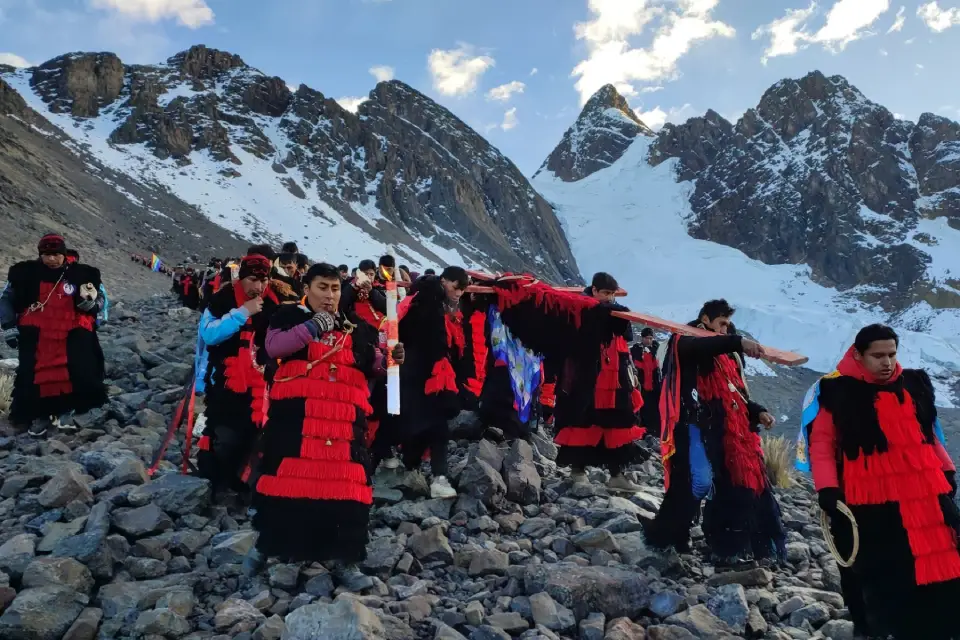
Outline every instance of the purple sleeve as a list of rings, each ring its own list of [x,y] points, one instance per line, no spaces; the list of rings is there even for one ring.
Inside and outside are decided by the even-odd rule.
[[[306,322],[288,330],[270,329],[267,334],[265,344],[268,355],[272,358],[283,358],[292,355],[303,348],[312,341],[314,337]]]
[[[375,351],[375,356],[372,373],[373,377],[382,377],[386,375],[386,364],[384,355],[381,349],[377,348]]]

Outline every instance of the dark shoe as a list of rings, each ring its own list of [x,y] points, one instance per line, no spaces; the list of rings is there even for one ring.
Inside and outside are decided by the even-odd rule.
[[[342,567],[338,567],[334,570],[333,574],[337,582],[345,589],[351,592],[357,593],[373,587],[373,582],[372,578],[362,573],[355,564]]]
[[[255,547],[249,551],[242,564],[242,571],[244,576],[250,578],[261,572],[267,562],[267,557],[260,552]]]
[[[711,554],[711,561],[714,566],[718,568],[743,569],[755,568],[757,565],[752,556],[748,554],[741,554],[729,556],[725,556],[716,554]]]
[[[37,419],[33,421],[27,431],[30,436],[39,438],[46,435],[51,426],[51,422],[49,418],[45,418],[41,419]]]

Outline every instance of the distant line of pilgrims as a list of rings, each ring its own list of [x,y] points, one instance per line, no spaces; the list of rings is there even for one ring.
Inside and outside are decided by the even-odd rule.
[[[643,523],[649,545],[690,550],[690,526],[701,517],[706,544],[717,566],[784,562],[786,534],[764,462],[759,430],[773,425],[773,417],[751,397],[744,376],[743,357],[762,355],[761,345],[731,330],[734,310],[725,300],[709,300],[690,324],[716,333],[711,337],[671,336],[659,364],[653,333],[646,330],[635,346],[630,323],[615,316],[617,281],[599,272],[581,294],[558,291],[530,277],[496,279],[492,293],[464,293],[471,279],[461,267],[448,267],[439,275],[396,274],[394,258],[362,262],[355,273],[323,263],[306,266],[293,244],[277,255],[261,244],[226,265],[213,261],[203,277],[185,270],[173,283],[184,304],[201,308],[195,390],[204,393],[206,423],[198,441],[197,470],[218,488],[250,495],[259,542],[243,564],[248,574],[260,571],[268,558],[325,562],[343,587],[360,592],[373,584],[356,566],[366,555],[373,472],[380,465],[397,468],[396,450],[409,474],[429,455],[433,498],[456,497],[447,475],[448,422],[464,408],[477,410],[483,425],[478,435],[526,439],[540,416],[555,428],[559,466],[571,467],[569,485],[588,482],[587,466],[607,469],[609,490],[629,494],[640,490],[625,473],[647,454],[640,444],[647,428],[657,430],[665,471],[665,498],[654,519]],[[931,381],[924,371],[903,369],[895,360],[899,339],[889,326],[865,326],[835,371],[820,379],[806,399],[797,459],[810,469],[839,554],[849,555],[854,534],[840,507],[846,504],[859,526],[859,551],[851,567],[840,569],[843,595],[858,632],[901,639],[958,637],[958,621],[949,613],[960,588],[955,468],[942,443]],[[102,296],[99,270],[68,259],[64,238],[50,234],[39,241],[39,259],[15,264],[0,300],[0,319],[6,343],[20,351],[10,420],[39,437],[57,415],[87,410],[105,403],[103,360],[96,331]],[[401,305],[400,344],[390,354],[401,366],[401,416],[385,413],[384,277],[403,279],[407,293]]]

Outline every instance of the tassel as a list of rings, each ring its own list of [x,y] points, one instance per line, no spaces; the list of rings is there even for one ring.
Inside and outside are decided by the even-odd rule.
[[[431,376],[425,383],[424,391],[426,395],[434,395],[446,391],[454,393],[458,393],[455,373],[450,362],[447,358],[442,358],[436,362],[432,370]]]
[[[339,440],[319,438],[304,437],[301,441],[301,447],[300,452],[301,458],[318,461],[335,462],[351,462],[351,441],[347,440]]]
[[[344,481],[360,483],[367,483],[366,470],[362,464],[346,461],[329,461],[293,458],[285,458],[279,466],[276,475],[281,478],[302,478],[325,481]]]
[[[304,419],[302,429],[303,436],[325,440],[353,441],[355,431],[353,422],[311,418],[309,417]]]

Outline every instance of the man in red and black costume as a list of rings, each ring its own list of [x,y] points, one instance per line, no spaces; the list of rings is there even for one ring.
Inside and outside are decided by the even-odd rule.
[[[30,435],[42,436],[50,425],[58,425],[60,416],[72,412],[82,413],[101,406],[106,402],[104,358],[96,332],[97,304],[101,283],[100,270],[80,263],[67,264],[65,240],[60,236],[51,234],[42,237],[38,245],[39,259],[15,264],[9,272],[7,285],[0,299],[0,321],[8,347],[18,348],[19,360],[12,396],[11,422],[16,425],[30,425]]]
[[[432,276],[421,278],[411,289],[412,298],[406,313],[399,323],[399,338],[406,348],[406,363],[401,369],[400,393],[402,410],[400,416],[386,416],[375,449],[375,465],[385,455],[388,444],[401,447],[403,463],[408,472],[416,472],[425,453],[429,451],[432,476],[430,491],[433,498],[449,498],[457,495],[448,478],[449,421],[461,411],[461,388],[458,382],[457,372],[465,349],[463,314],[460,308],[460,299],[469,282],[465,270],[459,267],[447,267],[440,277]]]
[[[785,535],[778,506],[768,479],[759,434],[760,424],[769,429],[774,423],[773,417],[761,406],[750,399],[744,376],[742,356],[760,357],[763,348],[752,340],[727,332],[734,309],[724,300],[711,300],[703,306],[696,320],[689,324],[718,334],[711,337],[673,336],[666,353],[660,411],[662,421],[661,448],[665,469],[666,495],[654,521],[648,523],[645,530],[648,543],[656,547],[673,546],[682,551],[689,549],[690,528],[702,500],[707,499],[703,524],[704,536],[717,564],[738,565],[754,560],[765,562],[784,559],[785,553]]]
[[[957,488],[954,465],[935,433],[937,416],[934,390],[926,371],[905,369],[897,362],[898,336],[890,327],[874,324],[861,330],[835,372],[819,380],[818,411],[807,432],[811,468],[821,508],[830,516],[832,534],[841,556],[849,557],[853,548],[850,521],[837,510],[840,503],[845,503],[853,514],[859,530],[860,547],[851,568],[840,571],[843,596],[859,633],[877,637],[892,636],[898,640],[944,640],[960,637],[960,620],[952,611],[960,600],[960,555],[956,538],[960,529],[960,514],[954,501]]]
[[[653,330],[648,327],[642,330],[640,343],[631,346],[631,355],[638,373],[639,382],[643,400],[643,406],[640,411],[641,423],[648,432],[658,433],[660,426],[659,401],[662,379],[660,364],[657,358],[658,343],[656,342]]]
[[[180,290],[179,294],[181,302],[184,306],[192,310],[196,310],[200,302],[200,280],[197,273],[193,267],[187,267],[181,277],[179,286]]]
[[[278,300],[268,286],[271,264],[268,258],[258,255],[248,255],[241,261],[238,280],[224,285],[212,298],[200,321],[199,337],[206,350],[207,358],[197,371],[204,379],[201,387],[206,393],[206,425],[198,444],[197,462],[200,475],[211,480],[216,490],[229,489],[243,492],[246,487],[239,478],[250,456],[254,442],[265,421],[267,370],[271,363],[263,348],[269,321],[278,304]]]
[[[368,472],[370,460],[365,444],[366,418],[370,413],[368,378],[385,374],[382,355],[377,348],[377,332],[364,323],[348,318],[339,308],[342,282],[335,266],[323,263],[312,266],[303,279],[306,296],[303,305],[283,305],[273,318],[265,347],[271,357],[282,360],[270,392],[269,424],[259,446],[251,477],[255,487],[253,525],[260,534],[255,548],[243,565],[247,575],[260,570],[268,556],[278,556],[295,561],[329,562],[341,587],[358,592],[374,584],[355,565],[366,557],[372,488]],[[402,363],[403,349],[399,344],[392,357]]]
[[[645,435],[635,416],[642,406],[642,398],[636,383],[636,373],[629,353],[629,342],[633,340],[632,328],[628,321],[608,317],[609,310],[628,310],[615,302],[619,286],[614,276],[599,271],[583,293],[599,302],[603,317],[603,335],[596,334],[588,322],[586,334],[590,339],[578,339],[558,376],[556,406],[554,414],[557,434],[554,440],[559,447],[557,465],[572,467],[571,479],[576,483],[587,482],[586,466],[605,467],[610,472],[609,489],[629,493],[642,490],[624,475],[625,468],[642,456],[643,450],[635,443]]]

